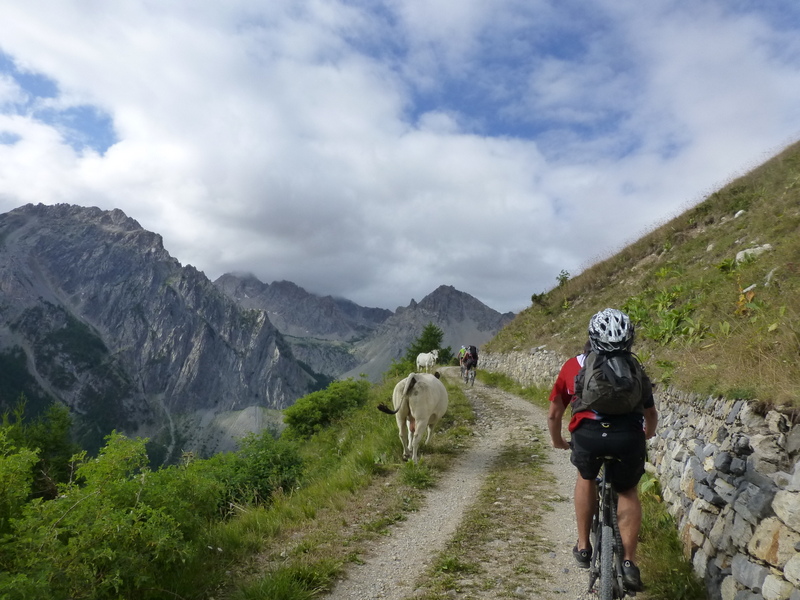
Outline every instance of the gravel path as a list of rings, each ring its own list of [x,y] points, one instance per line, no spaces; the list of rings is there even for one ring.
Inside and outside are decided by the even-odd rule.
[[[546,432],[546,411],[502,390],[486,387],[477,380],[474,388],[466,391],[475,408],[477,441],[427,495],[423,507],[391,530],[389,537],[375,545],[362,564],[349,566],[347,577],[339,582],[327,597],[331,600],[379,599],[404,600],[414,597],[415,578],[434,559],[453,535],[465,513],[475,501],[492,464],[520,428],[534,424]],[[533,593],[520,590],[520,597],[542,600],[569,600],[585,598],[586,572],[573,567],[571,548],[576,538],[572,500],[576,469],[570,464],[568,452],[553,449],[547,444],[548,468],[555,477],[555,484],[548,491],[552,497],[563,499],[549,504],[553,508],[545,513],[538,535],[550,542],[550,549],[544,550],[540,558],[542,570],[550,575]],[[458,376],[454,367],[442,369],[448,376]]]

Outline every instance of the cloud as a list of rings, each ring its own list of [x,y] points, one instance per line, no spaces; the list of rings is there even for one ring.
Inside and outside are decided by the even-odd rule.
[[[151,4],[127,2],[98,4],[32,0],[0,6],[0,180],[2,211],[27,202],[64,202],[120,209],[163,237],[170,253],[214,278],[228,271],[251,271],[264,281],[288,279],[316,293],[344,296],[364,305],[395,308],[449,283],[499,310],[521,310],[533,294],[551,288],[562,268],[574,274],[596,258],[620,247],[797,136],[800,114],[796,98],[800,74],[800,21],[795,10],[781,15],[781,3],[716,2],[688,5],[668,0],[584,3],[509,0],[344,2],[335,0]]]

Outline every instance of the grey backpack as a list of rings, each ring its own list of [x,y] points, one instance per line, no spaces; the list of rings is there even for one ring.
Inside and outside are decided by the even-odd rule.
[[[633,354],[627,351],[621,351],[610,353],[602,353],[590,352],[587,356],[584,364],[575,379],[575,390],[576,398],[572,404],[572,414],[585,410],[593,410],[605,415],[621,415],[635,412],[643,413],[644,372],[642,366]]]

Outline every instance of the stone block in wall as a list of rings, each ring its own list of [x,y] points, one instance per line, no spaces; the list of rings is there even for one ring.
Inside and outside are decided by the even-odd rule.
[[[741,476],[746,472],[747,464],[746,460],[738,457],[734,457],[731,461],[730,468],[730,473],[735,476]]]
[[[773,501],[772,507],[775,513],[782,522],[796,533],[800,533],[800,492],[782,490],[777,492]]]
[[[742,400],[737,400],[732,402],[733,403],[729,411],[726,416],[725,421],[726,425],[730,425],[734,424],[740,412],[742,407],[746,403]]]
[[[698,497],[717,507],[723,507],[727,502],[709,486],[704,484],[697,483],[695,487],[695,492]]]
[[[691,500],[695,500],[697,496],[695,491],[696,483],[707,483],[707,474],[700,460],[695,456],[691,456],[684,465],[680,486],[681,491]]]
[[[781,569],[796,554],[795,545],[800,543],[800,535],[787,527],[776,517],[770,517],[760,522],[755,530],[747,548],[750,555],[757,559],[770,564]]]
[[[741,590],[735,595],[734,600],[764,600],[762,594],[755,593],[749,590]]]
[[[724,479],[719,477],[713,482],[714,489],[724,502],[729,504],[733,502],[735,496],[736,488]]]
[[[705,551],[700,547],[695,553],[692,559],[693,571],[697,577],[703,579],[706,575],[709,558]]]
[[[793,473],[791,482],[788,489],[795,491],[800,491],[800,461],[795,464],[795,467]]]
[[[714,456],[714,460],[713,465],[715,469],[723,473],[730,473],[730,468],[733,457],[730,453],[726,452],[720,452]]]
[[[728,439],[729,433],[728,428],[719,424],[713,431],[710,437],[710,441],[716,444],[720,444],[724,443]]]
[[[744,475],[745,480],[761,488],[776,491],[777,489],[773,480],[775,473],[767,475],[754,469],[752,464],[748,462],[747,470]]]
[[[734,511],[734,519],[733,526],[730,533],[731,537],[731,543],[737,548],[744,550],[752,537],[753,531],[753,527],[748,520],[743,517],[738,511]]]
[[[668,478],[667,483],[667,487],[678,494],[681,490],[681,477],[678,475],[673,475]]]
[[[734,507],[736,511],[751,523],[755,525],[762,519],[772,514],[772,510],[771,505],[776,491],[774,487],[761,488],[750,482],[746,481],[741,483],[737,490],[737,496],[734,502]]]
[[[785,414],[772,410],[774,411],[769,411],[765,417],[765,420],[768,430],[774,433],[785,433],[789,431],[790,427],[790,423],[788,418]]]
[[[669,454],[671,460],[678,462],[682,464],[686,460],[688,453],[686,447],[681,444],[675,444]]]
[[[733,557],[731,565],[732,575],[738,583],[756,593],[760,593],[762,588],[763,583],[770,572],[768,568],[750,561],[746,555],[742,554],[738,554]]]
[[[707,534],[709,542],[720,552],[731,553],[733,550],[731,539],[731,533],[733,529],[733,523],[735,514],[731,507],[727,505],[722,511],[711,529]]]
[[[745,402],[742,407],[738,415],[739,421],[745,429],[752,430],[756,430],[765,426],[765,418],[757,413],[754,408],[753,404],[749,402]]]
[[[794,588],[795,587],[783,578],[770,573],[766,578],[762,587],[762,595],[765,600],[789,600],[791,594]]]
[[[785,441],[785,449],[790,456],[800,452],[800,424],[793,426],[786,436]]]
[[[800,587],[800,554],[796,554],[790,558],[784,566],[783,571],[784,577],[795,586]]]
[[[705,444],[699,439],[693,439],[688,442],[693,454],[701,460],[701,464],[705,457],[704,454],[704,450]]]
[[[733,577],[729,575],[723,579],[720,588],[720,595],[723,600],[734,600],[736,593],[738,589],[736,581]]]
[[[753,450],[752,454],[748,458],[748,465],[752,465],[752,469],[763,474],[771,474],[783,469],[785,466],[785,453],[779,445],[775,435],[754,434],[750,438],[750,445]]]
[[[676,496],[675,491],[668,486],[663,486],[661,492],[662,490],[662,497],[665,503],[669,506],[673,505],[676,500]]]
[[[750,440],[749,436],[742,433],[735,433],[731,439],[731,450],[739,457],[745,457],[752,454],[753,450],[750,444]]]
[[[678,439],[683,440],[687,445],[691,444],[694,445],[696,441],[697,432],[693,426],[686,424],[679,432]],[[694,448],[690,447],[690,451],[694,454]]]
[[[792,483],[792,475],[783,471],[779,471],[770,475],[770,477],[778,489],[787,489],[791,487]]]
[[[692,504],[689,514],[689,523],[702,532],[706,533],[711,531],[720,513],[720,509],[702,498],[697,498]]]

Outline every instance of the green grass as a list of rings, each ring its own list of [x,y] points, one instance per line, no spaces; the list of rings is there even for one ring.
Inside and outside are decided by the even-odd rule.
[[[775,405],[800,406],[800,361],[795,360],[800,349],[800,143],[796,143],[753,171],[709,195],[705,200],[609,257],[585,269],[582,273],[544,293],[532,289],[532,305],[522,312],[485,347],[486,351],[503,353],[543,345],[568,357],[582,348],[590,315],[608,306],[626,309],[637,325],[637,342],[634,349],[644,359],[649,373],[660,382],[698,393],[753,398]],[[772,249],[756,257],[736,262],[737,251],[770,243]]]
[[[549,395],[550,391],[548,389],[534,386],[528,387],[522,386],[510,377],[505,374],[485,372],[478,370],[478,378],[487,385],[501,389],[513,394],[519,396],[540,407],[547,408],[549,403]]]
[[[704,600],[706,596],[704,583],[694,574],[691,564],[685,559],[674,519],[668,514],[659,493],[657,481],[646,474],[640,486],[640,495],[643,507],[643,518],[638,553],[639,565],[646,575],[647,593],[643,596],[649,600]]]

